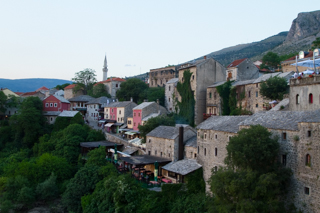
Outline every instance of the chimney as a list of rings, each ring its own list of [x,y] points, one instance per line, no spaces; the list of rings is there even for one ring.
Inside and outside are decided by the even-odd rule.
[[[207,58],[207,56],[204,56],[205,61]]]
[[[131,96],[130,101],[133,102],[133,98]]]
[[[184,158],[183,154],[184,156],[184,146],[183,142],[184,138],[183,140],[184,127],[181,125],[179,128],[179,135],[178,150],[178,160],[182,160]]]

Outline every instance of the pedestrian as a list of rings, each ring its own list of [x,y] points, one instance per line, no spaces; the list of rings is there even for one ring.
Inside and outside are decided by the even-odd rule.
[[[298,76],[297,72],[294,73],[294,78],[297,78]]]

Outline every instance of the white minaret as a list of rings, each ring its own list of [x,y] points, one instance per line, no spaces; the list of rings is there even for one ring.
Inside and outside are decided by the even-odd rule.
[[[107,80],[107,74],[108,70],[107,65],[107,59],[105,54],[104,65],[102,70],[103,72],[103,81]]]

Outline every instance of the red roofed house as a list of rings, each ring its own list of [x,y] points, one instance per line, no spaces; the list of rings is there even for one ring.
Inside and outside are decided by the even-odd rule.
[[[111,98],[116,98],[116,91],[120,89],[120,87],[121,83],[125,82],[125,80],[121,78],[116,77],[114,78],[113,79],[112,77],[104,81],[99,82],[94,85],[95,86],[99,84],[104,84],[108,93],[111,95]]]
[[[46,87],[44,86],[40,88],[35,91],[45,91],[43,92],[50,90]]]
[[[24,93],[21,95],[19,96],[22,97],[32,97],[30,96],[35,97],[39,97],[42,101],[45,97],[45,94],[40,91],[36,91],[32,92],[28,92]]]
[[[251,62],[248,58],[243,58],[245,59],[239,59],[234,61],[227,66],[226,76],[226,80],[234,80],[241,81],[246,80],[255,79],[259,77],[259,70],[255,64]]]
[[[77,84],[71,84],[64,88],[64,98],[68,100],[75,97],[82,95],[84,95],[84,94],[83,90],[80,90],[76,92],[78,93],[74,93],[74,89]]]
[[[286,60],[281,62],[282,71],[284,72],[288,72],[295,71],[296,73],[296,66],[290,65],[296,63],[296,56],[294,56]],[[298,62],[309,59],[313,60],[313,51],[305,52],[300,50],[299,55],[297,55],[297,60]],[[300,72],[302,72],[306,70],[308,68],[306,67],[298,66],[299,73]]]
[[[49,124],[54,123],[54,122],[56,118],[60,113],[61,112],[65,110],[67,111],[70,110],[70,102],[61,96],[55,95],[51,95],[49,96],[43,100],[43,114],[47,117]]]

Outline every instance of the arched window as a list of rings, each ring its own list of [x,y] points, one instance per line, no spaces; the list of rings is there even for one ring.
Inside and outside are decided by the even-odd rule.
[[[219,149],[215,148],[215,156],[217,156],[218,150]]]
[[[204,148],[204,154],[206,157],[206,148]]]
[[[300,102],[299,94],[297,94],[296,97],[296,104],[299,104]]]
[[[309,103],[313,103],[313,96],[311,92],[309,95]]]
[[[311,166],[311,158],[310,154],[308,154],[306,155],[305,164],[307,166]]]

